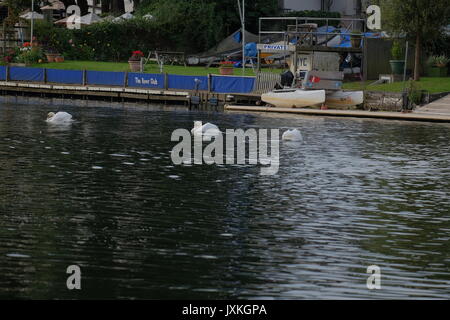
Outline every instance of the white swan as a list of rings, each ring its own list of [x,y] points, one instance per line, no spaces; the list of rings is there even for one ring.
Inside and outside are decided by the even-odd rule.
[[[60,124],[65,124],[69,123],[73,121],[72,117],[73,116],[66,112],[57,112],[56,114],[53,112],[49,112],[47,116],[47,120],[45,120],[49,123]]]
[[[302,141],[303,139],[302,135],[300,131],[296,129],[292,129],[294,130],[288,130],[282,134],[282,140],[293,141]]]
[[[203,125],[201,121],[194,121],[194,128],[190,132],[194,135],[201,135],[209,137],[221,135],[221,132],[217,126],[208,122]]]

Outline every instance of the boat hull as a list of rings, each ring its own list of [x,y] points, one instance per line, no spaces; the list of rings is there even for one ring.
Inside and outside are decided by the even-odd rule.
[[[261,100],[264,102],[280,108],[294,108],[309,107],[321,105],[325,102],[325,90],[307,90],[296,89],[292,90],[274,90],[270,92],[266,93],[261,96]]]
[[[364,91],[337,91],[326,95],[326,99],[325,104],[329,107],[351,107],[359,105],[364,102]]]

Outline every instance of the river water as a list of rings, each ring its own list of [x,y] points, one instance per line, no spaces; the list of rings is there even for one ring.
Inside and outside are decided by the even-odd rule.
[[[332,299],[450,298],[450,125],[410,122],[234,113],[194,112],[146,107],[124,108],[120,105],[108,107],[50,106],[44,104],[1,103],[0,110],[0,298],[65,299],[79,298],[174,299]],[[280,170],[276,176],[262,176],[257,165],[172,165],[170,151],[176,143],[170,141],[172,131],[178,128],[192,128],[194,120],[210,121],[222,128],[300,128],[304,139],[302,143],[280,142]],[[48,111],[69,111],[77,121],[67,127],[49,126],[44,120]],[[69,291],[66,286],[69,265],[80,265],[82,289]],[[377,265],[381,270],[381,290],[367,289],[367,267]]]

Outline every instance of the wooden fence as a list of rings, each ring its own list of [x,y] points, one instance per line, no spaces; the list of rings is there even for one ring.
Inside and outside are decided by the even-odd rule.
[[[280,82],[281,82],[281,75],[277,73],[267,72],[259,72],[256,77],[255,84],[253,91],[253,93],[258,94],[260,94],[273,90],[276,84]]]

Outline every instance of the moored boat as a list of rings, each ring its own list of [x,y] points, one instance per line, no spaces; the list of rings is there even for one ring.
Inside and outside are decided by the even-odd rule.
[[[285,108],[297,108],[322,105],[325,101],[325,90],[314,90],[292,89],[283,89],[279,90],[274,90],[261,95],[261,100],[264,102],[272,105],[276,107]]]
[[[326,99],[325,104],[329,107],[350,107],[359,105],[364,102],[364,91],[335,91],[326,94]]]

